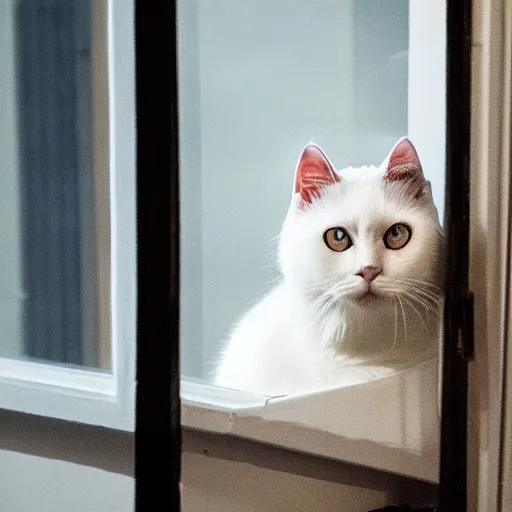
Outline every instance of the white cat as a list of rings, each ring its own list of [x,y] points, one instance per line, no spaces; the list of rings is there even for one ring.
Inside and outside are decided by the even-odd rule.
[[[443,232],[432,197],[430,183],[425,180],[417,153],[409,139],[400,139],[380,167],[345,168],[337,172],[321,149],[312,143],[304,148],[297,165],[293,198],[280,235],[279,257],[282,281],[242,317],[225,346],[214,377],[215,385],[272,396],[312,391],[317,389],[364,382],[437,356],[443,271]]]

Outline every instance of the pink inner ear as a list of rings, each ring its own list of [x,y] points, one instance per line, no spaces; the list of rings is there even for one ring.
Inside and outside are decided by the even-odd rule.
[[[393,150],[389,160],[387,170],[384,176],[384,181],[399,181],[411,179],[423,178],[423,174],[421,164],[415,148],[408,139],[404,139],[399,142]]]
[[[321,188],[327,185],[336,183],[340,181],[339,177],[336,173],[328,159],[321,149],[315,145],[308,145],[303,151],[299,160],[296,172],[295,181],[295,192],[300,194],[303,201],[311,203],[314,197],[319,197]]]

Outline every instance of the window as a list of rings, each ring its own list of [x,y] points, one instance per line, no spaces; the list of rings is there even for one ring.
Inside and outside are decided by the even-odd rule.
[[[321,142],[340,165],[379,161],[393,138],[407,132],[414,141],[430,176],[439,212],[443,211],[444,126],[445,2],[398,2],[382,7],[360,0],[309,5],[262,3],[240,7],[237,3],[182,0],[179,7],[183,234],[183,388],[185,425],[231,433],[436,481],[436,437],[433,368],[418,368],[413,380],[386,379],[386,387],[356,386],[327,393],[281,399],[216,388],[208,382],[209,364],[233,319],[265,290],[271,273],[264,266],[272,261],[264,244],[278,231],[290,189],[289,170],[306,138]],[[132,2],[117,0],[102,2],[6,0],[0,7],[0,53],[3,135],[0,139],[0,246],[0,407],[128,430],[133,428],[135,304],[135,164]],[[472,202],[472,277],[477,296],[477,330],[489,345],[488,364],[482,357],[473,386],[484,396],[479,408],[497,429],[504,411],[500,410],[503,344],[504,297],[497,293],[506,281],[505,231],[508,177],[508,105],[501,85],[508,82],[508,68],[498,57],[508,38],[500,29],[500,9],[485,9],[477,14],[482,30],[475,38],[475,150]],[[486,469],[489,456],[498,459],[507,431],[487,445],[487,435],[482,435],[481,466]],[[216,150],[229,138],[231,151],[243,164],[238,175],[231,162],[223,162]],[[409,417],[381,406],[398,392],[407,399],[401,402]],[[355,399],[380,406],[370,414],[351,416]],[[275,194],[275,202],[256,200],[244,190],[250,186]],[[314,53],[317,74],[306,73],[296,62]],[[238,194],[228,194],[222,185],[226,177],[239,181]],[[497,497],[498,474],[488,480],[490,501]],[[225,227],[239,227],[242,218],[252,229],[229,230],[230,237],[219,237]],[[244,241],[250,260],[241,259],[236,241]],[[433,399],[418,406],[416,399],[419,388]],[[300,94],[314,97],[317,109],[298,99]],[[66,275],[56,272],[52,264],[66,262]],[[499,298],[489,310],[486,297]],[[272,180],[261,169],[277,170]],[[342,423],[334,413],[347,410]],[[395,430],[399,439],[382,435]],[[243,273],[232,262],[247,265]],[[255,151],[265,143],[265,156]],[[487,237],[500,230],[501,238]]]
[[[315,3],[315,8],[294,3],[245,5],[182,0],[179,9],[183,221],[183,283],[184,425],[234,434],[431,480],[437,481],[436,381],[433,367],[418,367],[406,377],[394,376],[379,383],[281,399],[216,388],[208,382],[209,363],[230,323],[266,288],[268,252],[262,249],[270,232],[276,233],[285,210],[280,198],[289,195],[289,168],[305,138],[319,141],[340,164],[378,161],[391,139],[406,131],[414,141],[432,181],[438,210],[443,211],[445,2],[397,2],[382,8],[363,1]],[[2,119],[0,197],[0,315],[0,407],[128,430],[133,428],[135,301],[135,165],[132,2],[115,0],[106,3],[8,0],[0,6]],[[477,329],[489,345],[488,363],[481,357],[473,384],[479,390],[481,424],[497,428],[507,410],[498,410],[505,387],[498,382],[506,368],[505,297],[497,292],[506,281],[508,169],[509,107],[501,86],[508,83],[510,69],[497,58],[508,35],[500,31],[500,10],[485,9],[475,48],[475,64],[484,79],[476,84],[476,160],[473,171],[473,283],[477,293]],[[490,440],[482,434],[480,478],[488,487],[485,499],[497,500],[501,475],[487,475],[489,457],[498,459],[509,438],[507,428]],[[219,143],[228,140],[236,160],[245,162],[238,175],[233,164],[220,159]],[[263,201],[246,194],[246,185],[275,195],[275,202]],[[308,74],[296,63],[314,54],[317,74]],[[244,241],[250,261],[242,261],[236,241]],[[226,193],[224,183],[231,185],[239,179],[239,194]],[[252,224],[250,229],[224,231],[226,227],[240,227],[239,218]],[[402,396],[398,407],[386,407],[390,397]],[[314,96],[317,111],[298,97]],[[225,262],[246,264],[245,273]],[[418,404],[418,391],[432,399]],[[278,170],[272,180],[261,169]],[[486,297],[498,300],[489,310]],[[500,231],[502,236],[490,239],[487,234]],[[265,143],[265,156],[255,151]],[[61,276],[52,265],[65,269]]]
[[[221,341],[246,307],[263,295],[276,277],[276,239],[288,209],[294,169],[302,147],[311,140],[321,145],[335,163],[354,166],[380,163],[398,138],[408,133],[416,145],[433,186],[435,201],[442,216],[444,205],[444,2],[420,7],[405,1],[378,6],[373,2],[359,1],[307,3],[292,6],[285,2],[218,3],[182,1],[179,11],[181,65],[180,86],[182,182],[182,316],[182,367],[185,376],[208,381]],[[428,90],[431,111],[426,113],[424,97]],[[425,13],[435,23],[425,24]]]
[[[4,23],[10,26],[12,35],[9,76],[4,76],[13,123],[7,128],[11,138],[12,156],[4,152],[4,158],[10,158],[10,172],[3,175],[11,186],[2,188],[9,202],[10,217],[3,245],[11,247],[1,265],[10,283],[5,279],[4,318],[10,319],[9,331],[3,337],[4,356],[34,358],[58,363],[110,369],[109,301],[108,286],[110,279],[108,264],[109,215],[108,148],[108,106],[106,56],[106,19],[100,8],[89,2],[41,0],[34,2],[22,1],[13,4],[10,13],[6,10]]]
[[[437,481],[438,460],[437,362],[416,366],[407,372],[362,385],[281,398],[209,386],[222,345],[239,316],[264,295],[279,276],[276,261],[277,238],[290,203],[293,173],[301,150],[311,140],[323,147],[337,166],[379,165],[399,138],[407,134],[415,144],[441,218],[444,210],[445,96],[445,2],[396,2],[379,5],[366,1],[288,3],[284,2],[193,2],[182,0],[178,7],[180,107],[182,297],[181,310],[182,369],[185,425],[203,429],[208,423],[223,431]],[[336,436],[336,442],[322,442],[317,433]],[[371,443],[362,450],[359,440]],[[420,389],[423,411],[418,409]],[[343,417],[331,411],[345,411]]]
[[[2,320],[0,340],[0,407],[127,429],[133,426],[135,307],[135,154],[133,28],[131,2],[112,0],[108,3],[73,0],[9,0],[0,6],[2,40],[0,88],[4,105],[2,145],[0,151],[2,170],[0,192],[0,247],[0,313]]]

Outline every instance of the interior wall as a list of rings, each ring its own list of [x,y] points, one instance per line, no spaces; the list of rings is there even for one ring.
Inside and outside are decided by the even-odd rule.
[[[263,445],[256,442],[211,434],[188,431],[184,434],[182,488],[183,512],[319,512],[363,512],[393,504],[408,503],[417,507],[435,503],[437,486],[337,461],[328,460]]]
[[[133,476],[134,444],[132,435],[100,428],[81,425],[36,416],[0,411],[0,422],[2,434],[0,440],[0,511],[8,512],[129,512],[133,510],[134,481]]]
[[[351,465],[278,449],[250,441],[185,430],[183,435],[182,512],[302,512],[335,511],[366,512],[373,508],[406,501],[417,505],[432,502],[435,491],[435,486]],[[134,481],[133,476],[134,440],[131,434],[5,411],[0,411],[2,434],[0,441],[0,510],[8,512],[129,512],[134,508]]]

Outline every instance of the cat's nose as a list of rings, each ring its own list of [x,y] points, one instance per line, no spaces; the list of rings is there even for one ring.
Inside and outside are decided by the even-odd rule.
[[[382,273],[382,269],[381,267],[369,266],[364,266],[355,274],[362,277],[365,281],[370,282],[374,280],[378,275]]]

